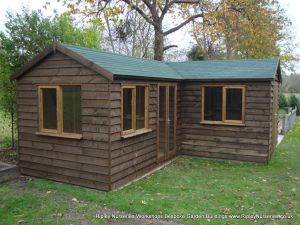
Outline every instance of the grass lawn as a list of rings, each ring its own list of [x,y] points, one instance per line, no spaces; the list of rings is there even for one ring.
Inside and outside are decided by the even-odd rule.
[[[203,160],[198,158],[180,157],[163,169],[146,178],[132,184],[120,190],[111,192],[102,192],[40,179],[34,179],[28,182],[20,189],[13,182],[0,186],[0,224],[15,224],[19,221],[24,221],[25,224],[81,224],[85,221],[91,221],[91,224],[100,224],[107,221],[94,218],[98,206],[104,206],[130,212],[145,214],[218,214],[227,215],[236,214],[285,215],[294,217],[286,220],[258,219],[182,219],[178,221],[193,224],[264,224],[268,223],[285,224],[300,224],[300,198],[299,194],[300,182],[300,118],[295,127],[288,134],[275,151],[271,162],[267,165],[227,162],[221,161]],[[80,201],[75,203],[71,198],[75,198]],[[71,213],[72,217],[67,217]]]
[[[10,120],[6,115],[5,117],[5,113],[0,110],[0,149],[3,148],[10,148],[11,146],[11,124]]]

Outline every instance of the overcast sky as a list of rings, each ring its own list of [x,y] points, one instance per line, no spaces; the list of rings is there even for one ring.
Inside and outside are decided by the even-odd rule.
[[[0,0],[0,30],[3,30],[4,28],[6,10],[19,11],[22,5],[29,6],[30,9],[41,9],[47,0]],[[300,7],[300,0],[279,0],[283,8],[285,8],[287,12],[287,16],[291,19],[294,28],[293,29],[296,37],[295,38],[300,44],[300,15],[299,11]],[[183,31],[172,34],[174,35],[170,38],[176,42],[176,39],[180,41],[180,43],[173,43],[178,45],[182,48],[188,48],[191,42],[189,41],[182,42],[184,36],[186,38],[187,32],[183,30]],[[50,7],[46,11],[44,10],[45,15],[52,15],[55,8],[59,13],[63,11],[61,4],[53,0]],[[300,61],[296,67],[297,74],[300,74]],[[295,53],[300,55],[300,45],[295,51]]]

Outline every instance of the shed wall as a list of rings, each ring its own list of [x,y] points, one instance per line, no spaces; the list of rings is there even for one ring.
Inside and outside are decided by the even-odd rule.
[[[19,132],[19,164],[21,173],[104,190],[111,190],[127,183],[157,167],[157,143],[158,87],[161,82],[153,80],[123,80],[117,79],[112,83],[97,73],[83,66],[69,57],[57,52],[48,57],[17,81],[17,104]],[[186,82],[177,83],[177,124],[176,131],[177,153],[203,157],[266,163],[277,141],[273,137],[275,131],[274,126],[276,118],[272,116],[277,109],[276,100],[274,96],[278,95],[278,82],[219,82]],[[82,140],[36,135],[38,128],[38,109],[37,84],[72,84],[81,85],[82,89],[81,103],[82,107]],[[226,84],[246,85],[246,95],[245,126],[211,125],[201,124],[201,85]],[[121,84],[147,84],[149,88],[149,126],[151,132],[126,139],[121,138]]]
[[[269,145],[271,101],[270,103],[271,86],[271,82],[250,82],[228,83],[192,82],[183,82],[181,96],[181,113],[182,129],[181,154],[212,158],[245,161],[264,163],[268,161]],[[207,84],[218,84],[223,85],[227,84],[246,85],[245,126],[213,125],[201,124],[201,109],[202,99],[200,86]]]
[[[157,162],[157,126],[158,104],[158,85],[161,83],[157,81],[125,80],[116,80],[111,86],[111,97],[112,95],[111,105],[112,109],[111,114],[112,127],[111,134],[111,188],[114,189],[147,173],[159,165]],[[145,84],[149,86],[149,127],[152,131],[146,134],[142,134],[137,136],[126,139],[121,139],[121,90],[122,84]],[[177,91],[178,95],[177,102],[177,151],[179,150],[180,144],[180,100],[179,96],[180,90],[180,85],[177,85]]]
[[[111,156],[111,189],[118,187],[148,172],[156,166],[156,126],[157,104],[157,84],[147,81],[143,82],[135,81],[115,81],[111,86],[111,97],[112,95],[111,104],[111,132],[110,130],[111,142],[110,150]],[[148,133],[139,135],[126,139],[121,139],[121,85],[126,84],[137,84],[139,83],[149,85],[149,127],[152,131]]]
[[[275,149],[277,144],[278,128],[278,116],[279,100],[278,102],[279,96],[279,83],[276,81],[272,81],[271,86],[271,94],[270,103],[271,107],[269,120],[270,122],[270,130],[269,143],[270,141],[269,150],[269,161],[271,158],[272,154]]]
[[[57,52],[49,56],[38,65],[28,72],[21,78],[17,80],[17,104],[19,132],[19,164],[21,173],[38,177],[42,177],[64,182],[105,190],[109,190],[109,116],[110,112],[109,108],[110,104],[109,99],[109,83],[107,79],[83,66],[67,56]],[[81,85],[82,127],[82,132],[83,138],[80,140],[43,136],[34,134],[38,131],[38,109],[37,84],[72,84]]]

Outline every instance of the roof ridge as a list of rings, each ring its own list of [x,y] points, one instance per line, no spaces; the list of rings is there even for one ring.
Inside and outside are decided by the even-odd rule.
[[[62,43],[63,46],[71,46],[75,48],[84,49],[91,51],[91,50],[95,52],[98,52],[108,54],[119,56],[130,58],[133,58],[141,60],[149,61],[153,61],[159,63],[165,64],[167,63],[163,61],[153,60],[155,59],[150,59],[142,57],[126,55],[121,53],[115,53],[94,48],[82,47],[77,45],[67,44]]]
[[[68,46],[79,49],[85,49],[89,51],[97,52],[102,53],[114,55],[128,58],[132,58],[140,60],[154,62],[165,65],[166,66],[173,72],[182,79],[184,79],[182,75],[168,64],[167,62],[144,58],[143,57],[131,56],[123,54],[115,53],[111,52],[103,51],[99,49],[93,48],[82,47],[77,45],[67,44],[62,43],[61,45],[65,46],[63,47],[68,47]]]
[[[259,61],[274,60],[279,61],[280,59],[276,57],[271,57],[273,58],[261,58],[257,59],[253,58],[249,59],[221,59],[207,60],[203,60],[187,61],[182,61],[174,62],[168,61],[170,62],[165,62],[166,64],[181,63],[198,63],[215,62],[227,62],[244,61]]]

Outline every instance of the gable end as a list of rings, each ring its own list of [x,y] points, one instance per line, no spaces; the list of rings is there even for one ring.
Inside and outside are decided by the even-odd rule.
[[[105,69],[99,66],[87,59],[72,51],[57,43],[54,43],[54,44],[48,47],[43,51],[35,57],[28,63],[26,64],[14,73],[11,77],[11,79],[18,79],[21,77],[28,71],[35,66],[52,53],[54,53],[58,51],[68,56],[76,61],[81,64],[112,81],[113,79],[113,74]]]

